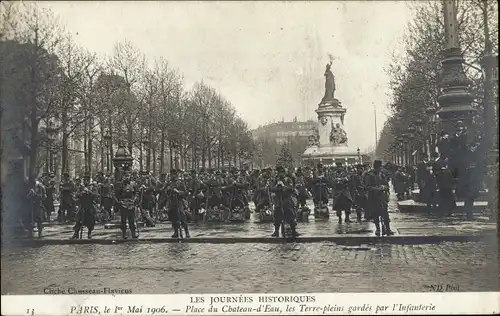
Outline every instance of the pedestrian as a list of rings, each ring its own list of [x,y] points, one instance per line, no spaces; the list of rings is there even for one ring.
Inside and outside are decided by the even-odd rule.
[[[442,162],[437,161],[433,166],[433,170],[436,177],[436,182],[438,190],[437,193],[437,201],[440,214],[450,216],[452,215],[453,211],[456,207],[456,202],[454,192],[454,180],[453,175],[450,169]]]
[[[188,194],[186,187],[183,181],[180,180],[179,175],[179,171],[175,170],[171,170],[170,177],[170,181],[169,185],[167,189],[167,206],[169,218],[172,224],[174,230],[174,234],[170,237],[175,238],[180,238],[180,229],[183,229],[187,238],[190,238],[189,230],[187,222],[186,211],[187,205],[185,201]]]
[[[90,176],[86,175],[84,178],[84,182],[83,187],[79,193],[78,197],[79,206],[80,206],[76,215],[76,222],[74,228],[74,233],[71,239],[78,239],[82,231],[84,226],[87,227],[87,235],[88,239],[92,239],[92,232],[95,226],[96,216],[96,207],[98,196],[93,190],[90,183]]]
[[[284,224],[286,223],[290,226],[292,237],[297,237],[300,235],[296,229],[296,225],[294,209],[294,203],[292,199],[295,189],[292,180],[286,176],[284,167],[277,167],[278,174],[275,185],[271,188],[271,192],[275,194],[274,226],[274,231],[272,235],[274,237],[279,237],[279,231],[282,226],[282,234],[285,235],[285,229]]]
[[[388,181],[382,171],[382,160],[375,160],[372,169],[365,174],[364,180],[365,186],[368,191],[368,206],[376,227],[375,235],[380,236],[381,232],[381,219],[382,221],[382,236],[385,235],[390,236],[394,234],[390,228],[390,220],[388,212],[388,208],[389,188]]]
[[[124,171],[121,183],[119,183],[116,193],[118,211],[120,212],[121,222],[122,237],[127,240],[127,221],[133,239],[139,237],[137,230],[135,219],[136,191],[132,182],[131,177],[128,171]]]

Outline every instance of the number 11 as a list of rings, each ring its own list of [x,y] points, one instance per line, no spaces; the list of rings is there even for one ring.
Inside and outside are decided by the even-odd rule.
[[[26,315],[34,315],[34,309],[27,309],[26,311]]]

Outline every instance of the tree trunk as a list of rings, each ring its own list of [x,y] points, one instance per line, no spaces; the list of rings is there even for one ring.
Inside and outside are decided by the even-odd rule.
[[[170,168],[173,169],[175,168],[174,161],[174,157],[172,156],[174,156],[172,143],[173,142],[169,141],[169,148]]]
[[[139,146],[139,171],[142,172],[143,170],[143,152],[142,143],[140,143]]]
[[[159,173],[162,174],[166,171],[164,169],[165,153],[165,132],[162,128],[161,132],[160,149],[160,160]]]
[[[92,115],[89,119],[89,125],[88,144],[88,172],[92,178],[92,174],[93,150],[93,140],[92,133],[93,123],[94,121]]]
[[[114,135],[112,127],[111,113],[111,109],[108,113],[109,113],[108,129],[110,137],[110,141],[109,145],[107,145],[109,149],[109,157],[110,173],[113,174],[114,166],[112,162],[113,157],[114,153],[113,148],[114,141],[113,143],[114,138],[113,137]]]
[[[212,168],[212,151],[209,145],[208,150],[208,168]]]
[[[156,161],[156,150],[154,147],[152,150],[152,167],[153,175],[157,176],[155,175],[157,174],[156,169],[157,164]]]
[[[127,138],[129,154],[132,156],[133,156],[133,130],[132,126],[128,126],[127,129]]]
[[[61,170],[63,174],[69,172],[68,163],[68,139],[69,135],[67,134],[68,122],[68,118],[66,105],[64,105],[64,106],[61,117],[62,133],[62,145],[61,156],[62,154],[61,161],[62,166]]]
[[[83,127],[83,141],[84,149],[83,147],[84,154],[83,152],[84,158],[84,173],[87,174],[88,172],[88,163],[89,159],[88,146],[88,120],[85,120]]]
[[[105,157],[105,148],[106,144],[104,138],[104,129],[102,123],[100,125],[100,132],[101,136],[100,141],[100,158],[101,164],[100,169],[101,173],[104,173]],[[107,159],[106,162],[107,164]]]

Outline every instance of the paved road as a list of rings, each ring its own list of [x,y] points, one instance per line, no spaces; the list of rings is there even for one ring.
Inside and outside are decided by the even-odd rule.
[[[499,291],[497,246],[479,242],[418,245],[378,245],[351,247],[340,246],[332,243],[296,244],[133,244],[103,245],[64,245],[8,250],[2,249],[1,284],[2,294],[42,294],[44,289],[50,285],[65,288],[89,289],[106,287],[128,289],[137,294],[182,293],[261,292],[375,292],[429,291],[432,285],[450,286],[459,291]]]
[[[496,230],[496,223],[489,221],[488,217],[478,216],[468,222],[463,214],[456,214],[449,218],[420,214],[414,214],[400,213],[397,209],[397,201],[394,195],[391,195],[389,206],[391,221],[391,227],[397,235],[423,236],[434,235],[473,235]],[[257,215],[253,213],[249,222],[237,224],[218,223],[190,224],[192,237],[261,237],[270,236],[273,230],[273,223],[259,223]],[[298,223],[298,230],[304,237],[315,236],[374,236],[375,228],[373,223],[367,222],[344,224],[338,224],[336,215],[332,213],[330,219],[316,221],[312,215],[308,223]],[[140,228],[140,238],[169,238],[172,233],[172,229],[169,221],[152,228]],[[52,225],[44,228],[44,239],[68,239],[73,234],[72,225]],[[103,225],[97,225],[94,235],[94,239],[112,239],[121,238],[120,229],[104,229]],[[351,214],[351,219],[355,221],[355,214]],[[308,201],[311,209],[313,208],[312,201]],[[250,203],[251,209],[253,209],[253,203]]]

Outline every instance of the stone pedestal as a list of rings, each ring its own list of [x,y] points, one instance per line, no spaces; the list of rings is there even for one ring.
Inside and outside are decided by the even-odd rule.
[[[337,126],[338,123],[343,129],[343,123],[346,110],[345,108],[340,107],[340,103],[337,99],[338,104],[337,106],[331,105],[320,105],[316,112],[318,116],[318,129],[320,137],[319,141],[321,147],[326,147],[330,146],[330,136],[333,126]],[[347,147],[347,143],[342,144],[337,145],[339,146]]]
[[[348,164],[360,163],[359,159],[360,155],[356,149],[348,147],[347,135],[344,130],[344,118],[347,111],[341,104],[340,100],[334,99],[327,102],[321,103],[316,111],[318,118],[317,136],[319,136],[315,144],[310,144],[302,156],[305,161],[311,163],[322,163],[326,165],[333,165],[337,163]],[[332,132],[336,128],[337,130]]]

